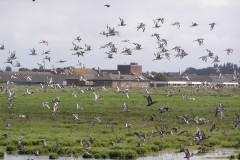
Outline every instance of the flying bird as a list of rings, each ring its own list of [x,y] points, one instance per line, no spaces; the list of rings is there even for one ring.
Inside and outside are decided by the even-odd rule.
[[[147,104],[148,102],[147,106],[150,106],[157,102],[158,101],[153,101],[150,95],[146,96],[144,96],[147,100]]]
[[[198,26],[198,24],[194,22],[191,23],[193,24],[188,27],[194,27]]]
[[[36,52],[37,51],[33,48],[34,49],[30,49],[30,52],[32,52],[28,55],[37,55]]]
[[[156,18],[158,19],[154,19],[159,22],[161,21],[162,25],[164,23],[165,19],[166,18]]]
[[[180,29],[180,22],[175,22],[170,25],[177,26],[178,29]]]
[[[210,27],[211,32],[216,24],[214,21],[213,23],[211,23],[209,24],[211,28]]]
[[[227,48],[229,49],[223,50],[227,52],[227,55],[230,55],[228,54],[233,53],[233,49],[231,48]]]
[[[205,43],[203,41],[206,39],[200,38],[197,39],[192,41],[195,42],[195,41],[198,42],[199,45],[203,45]]]
[[[77,40],[79,42],[82,40],[80,36],[77,37],[73,40]]]
[[[48,46],[48,42],[45,40],[43,40],[38,43],[42,43],[47,46]]]
[[[65,63],[67,61],[65,60],[60,60],[55,63]]]
[[[120,24],[117,26],[125,26],[126,24],[123,19],[119,17],[120,21]]]
[[[50,50],[46,51],[43,51],[42,55],[45,54],[50,54]]]
[[[154,24],[153,28],[157,28],[161,27],[161,24],[160,26],[159,21],[153,20]]]
[[[103,6],[110,7],[110,6],[111,5],[107,4]]]
[[[5,48],[4,44],[0,44],[0,50],[4,50]]]
[[[137,27],[137,32],[139,29],[143,29],[142,30],[144,33],[145,29],[146,24],[145,24],[141,22],[141,24],[140,22],[138,26]]]

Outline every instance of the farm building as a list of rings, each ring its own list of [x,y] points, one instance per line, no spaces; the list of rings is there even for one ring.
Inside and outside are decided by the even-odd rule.
[[[51,78],[54,83],[62,85],[67,85],[88,86],[110,86],[114,87],[119,86],[119,87],[129,85],[131,84],[132,87],[140,87],[149,85],[149,80],[140,76],[140,73],[142,73],[142,66],[135,63],[131,63],[130,65],[119,65],[117,70],[104,70],[99,73],[99,71],[94,69],[84,68],[70,68],[57,69],[55,73],[49,70],[45,72],[34,72],[30,71],[16,72],[0,72],[0,82],[5,83],[9,81],[19,85],[36,85],[42,83],[42,84],[46,83]],[[133,71],[137,73],[133,75]]]
[[[51,78],[56,83],[57,83],[61,84],[66,83],[65,78],[65,76],[63,75],[52,74],[51,72],[1,72],[0,75],[0,81],[1,83],[5,83],[9,81],[16,83],[14,84],[23,85],[36,85],[42,83],[43,85],[45,81],[46,83],[49,78]]]
[[[239,82],[235,80],[235,82],[232,78],[232,75],[230,74],[225,74],[223,77],[219,78],[219,76],[215,75],[209,75],[211,76],[205,75],[201,75],[191,74],[193,75],[188,75],[188,78],[175,75],[170,76],[171,80],[167,81],[152,81],[150,82],[150,86],[155,87],[161,87],[165,86],[174,87],[196,87],[200,85],[205,85],[210,87],[213,86],[218,86],[231,88],[232,87],[239,87]]]
[[[181,76],[177,73],[169,73],[170,80],[166,81],[152,81],[142,76],[142,66],[135,63],[131,63],[128,65],[118,65],[116,70],[105,70],[85,68],[76,68],[72,67],[62,68],[58,68],[56,72],[46,69],[45,72],[34,72],[30,71],[14,72],[0,72],[0,83],[5,83],[8,81],[14,82],[15,84],[24,85],[34,85],[42,83],[43,84],[47,82],[50,78],[55,84],[66,85],[89,86],[99,86],[120,87],[124,86],[139,87],[147,86],[154,87],[162,87],[166,86],[171,87],[196,87],[200,85],[212,86],[231,87],[239,87],[239,81],[235,80],[231,74],[226,74],[221,77],[214,75],[199,75],[193,74],[186,76]]]

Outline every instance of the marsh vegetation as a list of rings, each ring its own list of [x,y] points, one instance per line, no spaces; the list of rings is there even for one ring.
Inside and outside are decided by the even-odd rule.
[[[0,93],[0,131],[1,135],[0,140],[1,152],[6,152],[10,154],[23,154],[48,155],[54,158],[61,156],[71,156],[87,158],[92,158],[131,159],[156,153],[164,150],[171,149],[180,152],[180,148],[198,150],[200,155],[215,149],[222,148],[240,148],[240,132],[239,128],[233,128],[233,119],[236,114],[240,115],[239,108],[240,89],[236,88],[232,89],[219,89],[199,88],[196,93],[195,88],[180,88],[182,94],[187,95],[184,99],[177,88],[148,88],[151,98],[157,102],[150,106],[146,106],[147,102],[143,95],[148,95],[143,88],[129,88],[129,100],[124,93],[116,93],[116,88],[107,88],[107,91],[103,91],[101,87],[97,87],[93,88],[95,93],[100,94],[100,99],[95,101],[93,92],[83,87],[66,87],[63,89],[48,88],[47,92],[43,92],[39,86],[12,86],[10,91],[15,92],[15,97],[10,102],[7,94]],[[215,110],[219,103],[224,104],[224,115],[222,120],[219,115],[215,116]],[[207,138],[197,142],[194,136],[198,130],[202,130]],[[53,116],[53,108],[52,99],[59,97],[58,111]],[[208,123],[195,122],[195,117],[208,119]],[[35,93],[29,95],[23,95],[27,87]],[[189,115],[188,123],[185,123],[179,116]],[[129,112],[123,112],[122,109],[124,102],[128,105]],[[161,113],[159,109],[165,107],[169,107],[168,111]],[[43,102],[49,102],[50,110],[42,105]],[[174,96],[166,96],[170,89]],[[213,123],[216,125],[216,129],[211,130]],[[80,90],[84,88],[85,94]],[[75,104],[79,105],[78,109]],[[73,96],[73,91],[76,96]]]

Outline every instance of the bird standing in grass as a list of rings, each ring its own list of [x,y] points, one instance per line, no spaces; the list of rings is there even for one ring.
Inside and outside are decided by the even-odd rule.
[[[124,102],[122,109],[122,112],[130,112],[128,105]]]

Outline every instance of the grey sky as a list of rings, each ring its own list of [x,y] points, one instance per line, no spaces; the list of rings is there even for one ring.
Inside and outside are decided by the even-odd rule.
[[[42,60],[45,56],[40,54],[44,51],[51,50],[51,62],[46,62],[46,68],[57,67],[73,66],[77,67],[78,58],[73,54],[74,52],[69,49],[73,48],[72,41],[83,47],[87,44],[91,45],[93,50],[78,59],[89,68],[116,69],[117,64],[128,64],[131,62],[136,62],[143,65],[143,71],[175,71],[189,67],[201,68],[211,66],[213,66],[211,58],[206,62],[200,61],[199,57],[207,54],[206,49],[211,50],[214,54],[219,56],[220,64],[227,62],[232,62],[239,65],[240,57],[240,24],[239,20],[240,10],[240,0],[37,0],[33,3],[32,0],[0,0],[0,4],[1,8],[0,13],[1,24],[0,29],[0,44],[4,44],[6,49],[0,51],[0,68],[5,69],[9,64],[4,63],[9,55],[9,51],[16,51],[16,55],[23,68],[38,68],[37,63],[43,63]],[[164,59],[157,61],[151,61],[155,58],[154,53],[158,53],[156,38],[150,36],[155,33],[159,33],[161,38],[168,39],[168,45],[167,49],[171,49],[176,46],[181,46],[189,55],[181,59],[173,57],[177,51],[170,51],[171,55],[171,60]],[[118,53],[113,55],[114,59],[107,59],[105,53],[109,49],[100,49],[100,47],[112,41],[118,49]],[[134,48],[133,42],[141,44],[143,49],[139,51],[134,50],[132,56],[127,56],[120,53],[124,47]],[[107,25],[114,28],[120,32],[120,36],[106,37],[98,33],[105,31]],[[163,25],[159,28],[153,28],[153,19],[162,17],[166,19]],[[135,29],[140,22],[146,23],[146,29],[144,33]],[[195,42],[192,41],[198,38],[205,38],[204,45],[200,46]],[[170,24],[177,21],[181,22],[181,28],[178,29]],[[125,26],[117,26],[120,22],[119,17],[123,18],[127,25]],[[224,50],[228,48],[234,48],[233,54],[228,55]],[[36,49],[38,56],[32,56],[29,55],[32,48]],[[213,22],[217,24],[211,32],[208,24]],[[39,43],[42,39],[47,40],[50,44],[46,46]],[[80,43],[74,40],[78,35],[83,39]],[[200,25],[196,27],[189,27],[193,21]],[[125,39],[131,40],[131,44],[120,42]],[[68,61],[62,64],[56,63],[60,59]],[[105,7],[104,4],[111,4],[109,8]],[[15,71],[19,68],[12,67]]]

